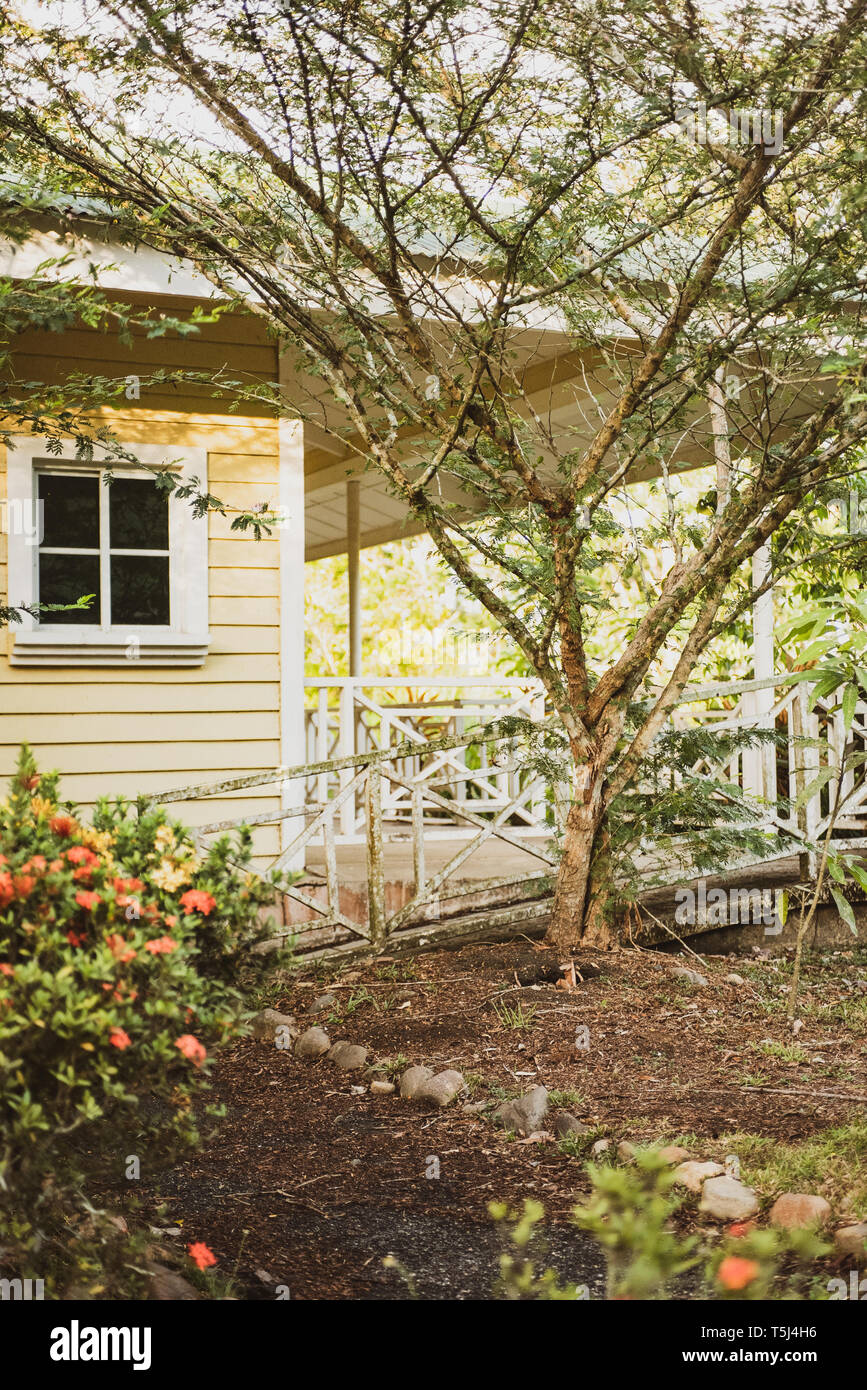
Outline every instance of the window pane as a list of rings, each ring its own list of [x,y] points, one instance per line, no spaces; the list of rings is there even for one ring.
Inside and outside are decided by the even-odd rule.
[[[111,558],[111,621],[113,625],[153,625],[168,626],[170,622],[169,581],[169,557],[113,556]]]
[[[99,478],[95,475],[91,477],[69,475],[38,473],[38,497],[42,504],[43,533],[40,543],[46,546],[96,550],[99,546]]]
[[[116,478],[109,486],[110,524],[110,545],[112,549],[168,549],[168,496],[159,490],[153,481],[145,479]]]
[[[40,624],[100,624],[100,565],[98,555],[66,555],[41,553],[39,559],[39,603],[71,603],[88,594],[95,595],[88,608],[83,610],[42,614]]]

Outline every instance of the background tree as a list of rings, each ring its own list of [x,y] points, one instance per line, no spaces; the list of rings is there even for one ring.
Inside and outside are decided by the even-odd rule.
[[[191,260],[224,300],[263,315],[298,364],[299,395],[281,407],[341,432],[360,458],[384,473],[463,584],[510,636],[543,682],[566,731],[575,779],[550,934],[558,945],[611,942],[608,818],[637,777],[698,657],[749,603],[742,576],[754,551],[785,529],[823,481],[845,478],[867,429],[862,389],[864,230],[856,195],[862,170],[864,1],[754,7],[613,1],[591,11],[540,0],[322,3],[116,0],[40,7],[41,30],[5,0],[2,122],[20,174],[110,203],[113,233]],[[605,600],[598,577],[605,563],[654,545],[670,562],[647,582],[622,648],[609,662],[587,656]],[[671,475],[695,459],[715,462],[717,481],[701,523],[679,510]],[[622,520],[624,488],[653,471],[663,480],[659,515]],[[480,511],[473,526],[447,493],[456,484]]]

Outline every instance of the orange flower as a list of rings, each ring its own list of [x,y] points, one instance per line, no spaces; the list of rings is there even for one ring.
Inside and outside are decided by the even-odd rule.
[[[718,1279],[726,1289],[734,1291],[742,1290],[758,1276],[760,1268],[756,1261],[735,1256],[729,1256],[724,1259],[720,1265],[717,1274]]]
[[[31,875],[16,876],[13,882],[15,894],[19,899],[26,899],[32,891],[36,884],[36,879]]]
[[[177,924],[177,917],[173,915],[166,915],[164,919],[165,925],[173,929]]]
[[[128,894],[141,892],[144,887],[144,883],[139,879],[134,877],[127,879],[116,877],[113,881],[113,886],[116,892],[120,894]]]
[[[183,1034],[175,1041],[175,1045],[185,1057],[197,1067],[201,1066],[207,1055],[206,1050],[202,1044],[192,1034]]]
[[[93,866],[99,864],[99,856],[84,845],[76,845],[65,852],[67,860],[71,863],[78,864],[87,864]]]
[[[205,1243],[201,1242],[197,1242],[188,1245],[188,1252],[190,1257],[200,1270],[216,1265],[217,1261],[213,1253]]]
[[[45,873],[47,866],[47,862],[43,855],[36,854],[21,867],[21,872],[25,873],[32,870],[38,873]]]
[[[15,895],[15,891],[12,876],[7,870],[0,874],[0,908],[6,907],[13,899]]]
[[[76,824],[73,818],[66,814],[59,813],[52,817],[50,824],[50,828],[52,832],[61,838],[69,838],[73,833],[76,828]]]
[[[216,899],[210,894],[202,890],[190,889],[182,895],[179,901],[186,912],[200,911],[203,916],[208,916],[216,905]]]
[[[728,1231],[728,1235],[735,1238],[741,1238],[749,1234],[755,1227],[755,1221],[736,1222],[729,1226]]]
[[[168,954],[178,949],[178,943],[168,936],[164,936],[158,939],[154,939],[145,943],[144,949],[154,955],[161,954]]]
[[[84,943],[86,938],[83,934],[79,934],[70,929],[66,934],[67,941],[74,947],[81,947]]]
[[[55,873],[59,872],[65,868],[64,862],[61,858],[57,858],[49,863],[49,872]]]
[[[106,943],[114,956],[121,963],[126,963],[134,958],[136,953],[123,936],[117,933],[106,934]]]
[[[11,978],[14,974],[14,970],[12,966],[5,962],[0,962],[0,971],[3,975]]]
[[[86,865],[82,865],[74,870],[72,876],[74,881],[84,882],[88,883],[92,881],[92,870],[90,866]]]
[[[102,901],[100,896],[97,892],[81,890],[75,893],[75,900],[77,904],[87,911],[91,911]]]
[[[114,1027],[110,1030],[109,1039],[111,1045],[121,1050],[123,1050],[131,1045],[131,1040],[126,1032],[122,1029],[118,1027]]]

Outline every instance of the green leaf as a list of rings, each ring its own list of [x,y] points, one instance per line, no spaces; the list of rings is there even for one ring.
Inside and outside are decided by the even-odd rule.
[[[851,905],[843,895],[837,890],[832,887],[830,891],[841,917],[849,927],[851,932],[857,936],[857,928],[853,910]]]
[[[854,684],[850,683],[844,687],[842,698],[842,708],[845,732],[849,732],[853,722],[858,695],[858,689]]]
[[[795,801],[795,808],[797,809],[804,805],[825,786],[834,774],[835,770],[831,767],[824,767],[803,790]]]

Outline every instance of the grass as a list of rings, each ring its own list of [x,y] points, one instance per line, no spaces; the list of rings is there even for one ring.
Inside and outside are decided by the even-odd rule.
[[[787,1063],[796,1064],[807,1063],[811,1061],[809,1053],[799,1045],[794,1043],[786,1044],[775,1041],[767,1041],[760,1044],[754,1045],[755,1049],[766,1056],[776,1058]]]
[[[768,1199],[787,1191],[814,1193],[825,1197],[835,1209],[835,1214],[858,1219],[867,1215],[867,1112],[846,1123],[817,1133],[795,1144],[783,1144],[778,1139],[747,1133],[723,1135],[718,1143],[725,1153],[736,1154],[740,1158],[742,1180]],[[847,1197],[851,1198],[851,1206],[843,1213],[839,1204]]]
[[[601,1128],[594,1128],[590,1134],[568,1134],[558,1141],[558,1149],[564,1156],[584,1160],[590,1156],[593,1144],[606,1136]],[[610,1161],[611,1154],[616,1152],[612,1149],[606,1156],[606,1161]]]
[[[548,1094],[549,1103],[553,1108],[575,1111],[586,1109],[588,1103],[587,1098],[579,1091],[571,1089],[551,1090]]]
[[[535,1006],[524,1007],[520,1002],[515,1005],[510,1005],[501,999],[494,1006],[494,1012],[503,1027],[519,1030],[527,1030],[532,1027],[537,1011]]]
[[[409,1059],[405,1054],[399,1053],[395,1057],[383,1060],[374,1064],[370,1069],[374,1073],[386,1076],[391,1079],[397,1079],[410,1065]]]

